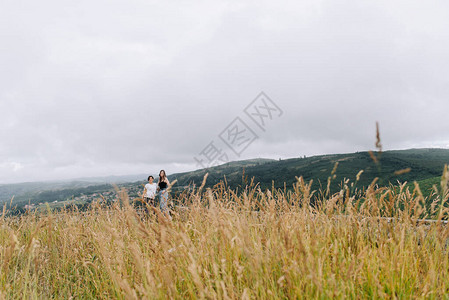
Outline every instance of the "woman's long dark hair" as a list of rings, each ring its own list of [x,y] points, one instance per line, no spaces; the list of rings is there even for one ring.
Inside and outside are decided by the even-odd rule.
[[[165,181],[167,177],[166,174],[165,170],[160,170],[159,175],[159,181]],[[161,175],[162,171],[164,173],[164,177],[162,179]]]

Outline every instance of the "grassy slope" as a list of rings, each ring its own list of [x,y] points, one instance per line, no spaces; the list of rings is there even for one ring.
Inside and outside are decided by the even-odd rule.
[[[271,188],[273,179],[275,187],[283,187],[285,182],[287,188],[291,188],[296,181],[296,176],[303,176],[306,181],[314,180],[312,189],[320,189],[320,182],[324,188],[335,164],[339,163],[335,178],[331,187],[334,191],[338,189],[340,184],[345,177],[353,181],[360,170],[364,170],[357,187],[368,186],[376,176],[380,178],[380,184],[417,181],[427,185],[422,190],[428,190],[430,186],[426,180],[441,176],[444,164],[449,164],[449,149],[412,149],[408,150],[386,151],[379,158],[380,170],[367,152],[360,152],[347,154],[325,155],[302,158],[296,158],[283,160],[257,159],[233,162],[220,166],[183,173],[169,175],[170,180],[178,179],[176,186],[180,189],[192,183],[200,185],[206,172],[210,173],[206,185],[212,186],[225,178],[230,187],[235,188],[242,185],[243,168],[248,181],[254,176],[255,182],[259,182],[262,188]],[[76,187],[72,189],[62,188],[47,192],[33,192],[16,196],[14,203],[18,205],[23,205],[29,202],[62,201],[77,195],[111,190],[111,186]],[[393,172],[407,168],[412,168],[409,173],[396,176]],[[128,188],[140,189],[142,182],[125,184]],[[20,184],[12,187],[20,191]],[[0,186],[0,192],[7,188],[6,186]],[[32,187],[38,189],[38,185]]]
[[[319,181],[325,186],[335,164],[339,163],[336,174],[334,189],[345,177],[355,181],[356,175],[360,170],[364,170],[358,186],[368,186],[375,177],[379,177],[382,184],[428,179],[441,175],[445,164],[449,164],[449,150],[443,149],[412,149],[408,150],[383,152],[379,159],[379,168],[373,161],[368,152],[362,152],[347,154],[328,155],[316,156],[308,158],[297,158],[278,161],[270,161],[256,165],[245,165],[245,174],[250,180],[253,176],[256,182],[260,182],[262,188],[270,188],[274,179],[275,187],[282,187],[285,183],[289,187],[296,181],[295,176],[303,176],[306,181],[313,179],[315,189],[319,187]],[[170,178],[177,179],[180,185],[187,185],[193,182],[200,185],[205,173],[209,171],[208,186],[213,185],[226,176],[227,181],[231,187],[235,187],[242,183],[242,176],[243,166],[228,166],[224,165],[217,168],[212,168],[208,170],[200,170],[195,172],[176,174]],[[411,168],[410,172],[400,175],[395,175],[394,171]]]
[[[394,188],[389,191],[392,196],[379,199],[378,195],[387,191],[374,188],[365,194],[364,206],[355,202],[345,202],[338,193],[329,199],[321,199],[325,205],[309,206],[311,200],[306,187],[298,183],[299,189],[293,193],[286,193],[281,189],[263,193],[251,188],[245,196],[237,197],[235,193],[222,187],[183,194],[187,209],[175,209],[171,222],[157,210],[141,217],[128,205],[126,193],[121,194],[121,205],[106,206],[94,205],[87,212],[69,211],[39,215],[29,214],[19,217],[0,218],[0,275],[0,299],[168,299],[415,299],[443,299],[448,296],[449,276],[449,252],[448,247],[449,227],[437,223],[423,224],[413,221],[418,216],[413,209],[420,201],[403,192],[399,194]],[[447,192],[442,196],[447,203],[449,196]],[[380,217],[393,217],[393,222]]]

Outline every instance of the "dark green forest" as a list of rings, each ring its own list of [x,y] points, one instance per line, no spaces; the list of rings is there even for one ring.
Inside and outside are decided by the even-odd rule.
[[[330,191],[334,192],[340,189],[343,181],[349,179],[359,190],[363,190],[378,177],[377,185],[382,186],[407,182],[409,188],[414,189],[413,181],[418,182],[424,195],[428,195],[434,185],[438,185],[445,165],[449,163],[449,149],[410,149],[380,152],[360,152],[344,154],[324,155],[279,160],[267,159],[254,159],[232,162],[218,166],[194,171],[168,175],[171,181],[177,180],[174,189],[174,193],[183,191],[187,187],[200,186],[206,173],[208,173],[206,187],[211,187],[223,181],[229,188],[241,190],[253,180],[262,189],[281,188],[290,189],[301,175],[307,183],[313,179],[312,190],[325,190],[331,177]],[[30,183],[7,185],[0,185],[0,202],[11,204],[11,198],[14,197],[11,206],[21,211],[26,204],[50,203],[64,201],[87,195],[89,203],[96,198],[91,195],[114,192],[114,187],[110,184],[97,184],[82,182],[63,183]],[[145,181],[144,177],[141,181],[120,184],[118,188],[124,188],[128,190],[131,197],[137,197]],[[356,175],[363,170],[357,182]]]

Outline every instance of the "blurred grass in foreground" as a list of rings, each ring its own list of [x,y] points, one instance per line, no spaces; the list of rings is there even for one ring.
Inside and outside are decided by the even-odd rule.
[[[229,190],[223,182],[210,189],[185,190],[174,202],[178,204],[172,209],[172,220],[168,219],[157,210],[153,210],[147,215],[140,214],[132,207],[125,190],[119,192],[119,201],[111,206],[98,202],[87,211],[70,210],[6,217],[4,210],[0,222],[0,298],[96,298],[147,299],[184,298],[254,299],[259,298],[442,298],[449,293],[449,252],[448,247],[449,227],[440,221],[447,218],[448,185],[449,175],[446,165],[441,182],[428,206],[417,184],[413,190],[404,185],[378,188],[375,183],[365,190],[358,191],[344,181],[341,191],[331,195],[325,191],[311,191],[311,184],[299,177],[292,191],[281,189],[261,190],[253,183],[241,192]],[[435,222],[419,222],[419,218],[432,218]]]

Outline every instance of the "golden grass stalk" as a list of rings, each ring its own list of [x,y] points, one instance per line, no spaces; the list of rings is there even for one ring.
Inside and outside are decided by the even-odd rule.
[[[349,193],[347,180],[341,192],[321,198],[315,195],[325,195],[311,190],[312,182],[307,183],[300,176],[290,193],[283,189],[263,191],[253,182],[241,193],[228,189],[224,183],[204,189],[206,177],[199,189],[182,193],[177,201],[187,208],[182,210],[172,207],[172,221],[157,209],[143,216],[136,213],[125,190],[118,190],[119,201],[111,206],[99,201],[86,211],[75,210],[9,217],[3,215],[0,222],[0,297],[14,299],[20,298],[141,299],[220,299],[401,298],[443,298],[448,294],[449,280],[449,227],[443,222],[447,216],[447,189],[442,189],[434,208],[425,206],[423,196],[417,184],[413,193],[404,185],[379,188],[374,181],[365,192],[355,195]],[[435,222],[424,222],[419,219],[424,215],[435,218]],[[443,180],[447,184],[445,174]]]

